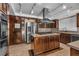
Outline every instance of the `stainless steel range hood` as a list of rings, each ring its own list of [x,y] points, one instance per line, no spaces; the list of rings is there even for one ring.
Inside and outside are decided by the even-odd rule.
[[[54,22],[44,16],[47,14],[45,14],[46,12],[46,8],[43,8],[43,20],[42,18],[41,23],[52,23]]]

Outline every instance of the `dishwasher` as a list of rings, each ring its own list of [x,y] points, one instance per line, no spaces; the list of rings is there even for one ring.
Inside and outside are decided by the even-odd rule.
[[[71,36],[71,42],[73,42],[79,40],[79,35],[75,34],[74,34],[72,35]]]

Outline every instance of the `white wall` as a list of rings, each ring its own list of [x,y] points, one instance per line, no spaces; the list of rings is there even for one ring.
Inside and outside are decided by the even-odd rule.
[[[77,31],[77,23],[76,16],[73,17],[61,20],[59,20],[59,30],[72,31]]]

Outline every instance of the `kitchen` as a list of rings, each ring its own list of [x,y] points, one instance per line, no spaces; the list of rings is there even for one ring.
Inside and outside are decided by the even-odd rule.
[[[11,56],[43,56],[41,55],[46,56],[79,56],[79,6],[78,8],[79,4],[79,3],[0,3],[0,8],[1,12],[2,12],[7,16],[6,20],[7,18],[7,29],[6,27],[7,31],[6,29],[7,40],[8,42],[7,49],[3,49],[7,51],[5,53],[4,55]],[[0,45],[2,45],[1,42],[0,40]],[[1,49],[0,51],[3,52]],[[4,35],[4,33],[1,34]],[[2,55],[4,54],[0,54],[1,55]]]

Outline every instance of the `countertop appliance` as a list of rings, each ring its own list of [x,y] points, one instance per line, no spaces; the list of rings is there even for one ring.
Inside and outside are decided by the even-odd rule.
[[[4,13],[0,11],[0,56],[2,56],[6,55],[6,54],[8,50],[8,46],[7,33],[7,17],[5,13],[4,15]]]

